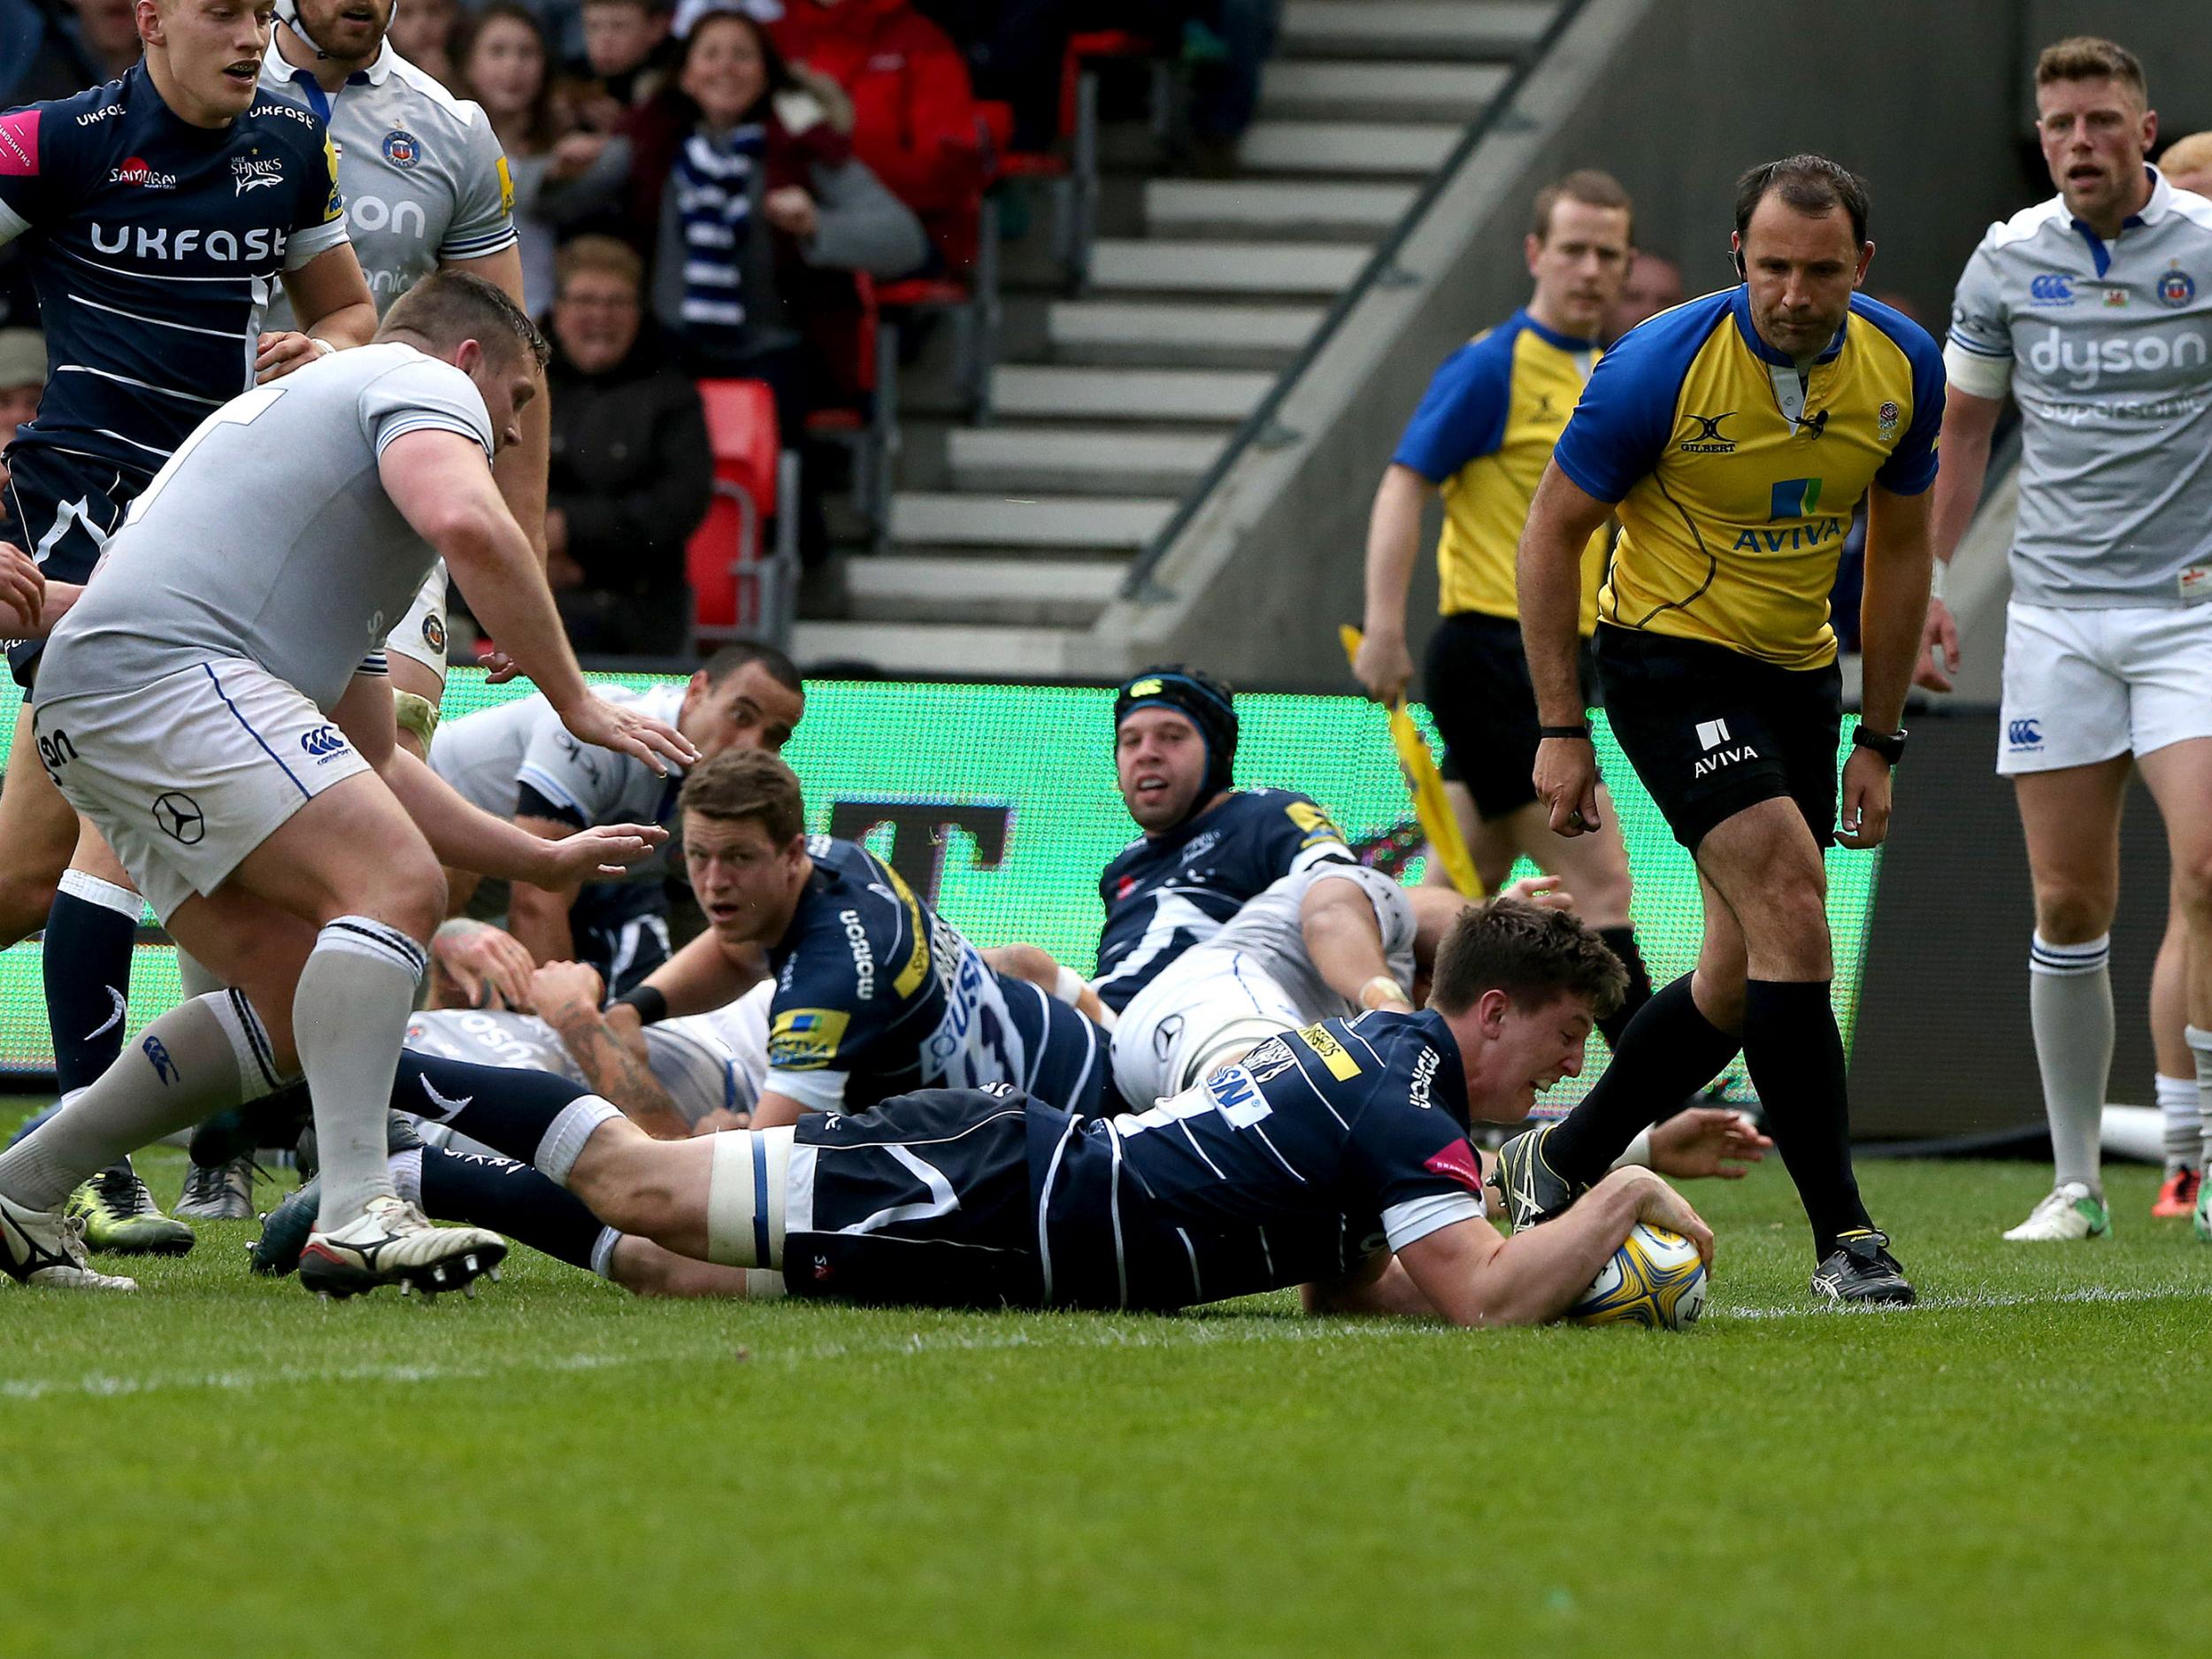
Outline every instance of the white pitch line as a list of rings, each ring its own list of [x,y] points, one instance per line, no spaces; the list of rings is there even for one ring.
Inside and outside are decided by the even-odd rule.
[[[1763,1319],[1842,1314],[1873,1316],[1901,1315],[1933,1311],[1979,1311],[2040,1305],[2140,1303],[2170,1301],[2201,1301],[2212,1299],[2212,1286],[2175,1286],[2121,1289],[2093,1287],[2044,1293],[1978,1294],[1955,1297],[1924,1296],[1910,1308],[1807,1303],[1795,1306],[1711,1308],[1706,1317],[1711,1319]]]

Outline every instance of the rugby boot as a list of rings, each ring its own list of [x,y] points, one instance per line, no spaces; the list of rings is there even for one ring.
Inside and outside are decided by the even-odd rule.
[[[251,1271],[265,1276],[283,1277],[297,1270],[302,1253],[316,1225],[319,1205],[319,1178],[312,1178],[282,1201],[274,1210],[261,1217],[261,1235],[247,1247]]]
[[[2175,1218],[2191,1216],[2195,1208],[2201,1180],[2201,1171],[2187,1165],[2174,1171],[2166,1177],[2154,1200],[2151,1213],[2154,1218]]]
[[[1577,1187],[1555,1172],[1544,1156],[1544,1141],[1555,1125],[1545,1125],[1507,1139],[1495,1154],[1495,1167],[1488,1180],[1516,1232],[1538,1225],[1564,1212],[1586,1187]]]
[[[2026,1220],[2001,1235],[2008,1241],[2046,1242],[2079,1241],[2111,1236],[2110,1215],[2101,1195],[2079,1181],[2061,1182],[2036,1205]]]
[[[190,1227],[160,1211],[145,1184],[125,1158],[82,1183],[68,1196],[64,1213],[81,1217],[83,1242],[92,1253],[182,1256],[191,1251],[196,1240]]]
[[[54,1211],[35,1211],[0,1195],[0,1270],[19,1283],[36,1288],[101,1291],[129,1291],[136,1289],[134,1279],[102,1273],[90,1268],[82,1240],[82,1221],[80,1216]]]
[[[245,1220],[253,1218],[252,1186],[257,1169],[251,1156],[240,1156],[214,1166],[188,1163],[181,1195],[174,1209],[176,1216],[192,1220]]]
[[[1888,1237],[1876,1229],[1861,1229],[1839,1235],[1837,1248],[1821,1261],[1810,1280],[1813,1294],[1839,1302],[1878,1305],[1910,1305],[1916,1297],[1895,1258],[1887,1251]]]
[[[303,1286],[321,1294],[341,1299],[392,1284],[428,1295],[470,1287],[480,1275],[495,1277],[509,1247],[497,1234],[474,1227],[439,1227],[411,1204],[388,1194],[372,1199],[362,1216],[334,1232],[311,1231],[298,1260]]]

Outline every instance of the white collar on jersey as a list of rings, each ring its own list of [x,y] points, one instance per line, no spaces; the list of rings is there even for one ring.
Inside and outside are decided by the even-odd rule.
[[[273,25],[269,44],[265,52],[264,76],[280,83],[288,83],[295,80],[297,74],[309,73],[299,69],[282,56],[278,42],[279,32],[288,26],[280,21]],[[382,85],[401,59],[388,38],[382,42],[379,54],[363,71],[356,72],[372,85]]]

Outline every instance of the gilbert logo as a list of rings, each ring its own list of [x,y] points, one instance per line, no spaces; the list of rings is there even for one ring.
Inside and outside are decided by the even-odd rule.
[[[128,157],[119,165],[111,170],[108,182],[129,185],[145,188],[172,190],[177,188],[178,179],[175,174],[154,170],[143,157]]]
[[[1728,411],[1717,415],[1688,414],[1686,418],[1696,424],[1698,430],[1695,435],[1680,442],[1678,447],[1681,452],[1697,454],[1732,454],[1737,447],[1734,440],[1724,432],[1722,424],[1737,411]]]
[[[258,158],[252,157],[236,157],[232,160],[235,195],[242,195],[252,189],[278,186],[282,183],[282,165],[280,157]]]
[[[1755,747],[1747,742],[1739,742],[1732,739],[1725,718],[1697,723],[1695,729],[1697,737],[1704,754],[1694,765],[1694,780],[1709,776],[1727,765],[1741,760],[1759,758]]]

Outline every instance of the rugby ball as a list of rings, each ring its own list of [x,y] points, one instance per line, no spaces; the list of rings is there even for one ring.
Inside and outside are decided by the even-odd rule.
[[[1682,1235],[1639,1223],[1589,1287],[1567,1310],[1566,1319],[1581,1325],[1626,1325],[1678,1330],[1689,1327],[1701,1315],[1707,1294],[1708,1272],[1695,1246]]]

